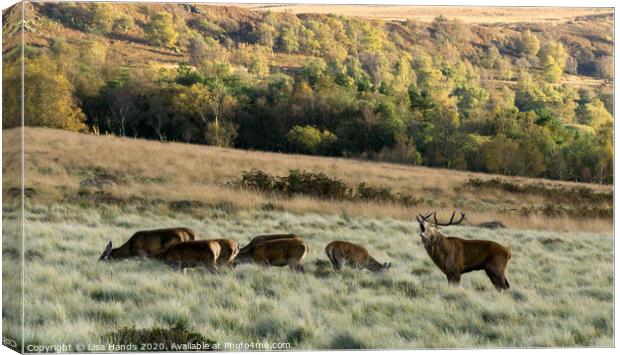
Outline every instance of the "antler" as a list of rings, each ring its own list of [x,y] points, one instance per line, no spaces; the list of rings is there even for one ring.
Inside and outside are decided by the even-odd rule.
[[[448,223],[444,224],[438,222],[436,216],[436,212],[433,212],[433,216],[434,224],[437,226],[444,226],[457,225],[461,223],[465,218],[465,213],[461,212],[460,211],[461,216],[459,220],[455,222],[454,223],[454,219],[456,212],[457,211],[454,211]]]
[[[421,214],[418,214],[416,218],[418,221],[418,222],[422,223],[423,221],[427,221],[428,218],[432,215],[433,215],[433,212],[429,212],[425,215]]]

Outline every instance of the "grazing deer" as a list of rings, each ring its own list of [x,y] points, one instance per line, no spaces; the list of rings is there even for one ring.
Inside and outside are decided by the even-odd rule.
[[[239,253],[235,261],[240,264],[247,263],[254,263],[267,266],[289,266],[291,270],[303,272],[304,270],[301,264],[309,249],[304,240],[300,237],[276,239],[267,240],[255,246],[243,254]]]
[[[214,241],[220,245],[221,251],[217,260],[217,264],[219,265],[234,266],[234,261],[239,252],[239,248],[237,242],[233,240],[227,239],[215,239]]]
[[[252,251],[258,245],[264,242],[273,240],[282,239],[289,239],[298,238],[298,236],[294,234],[274,234],[270,235],[260,235],[253,238],[247,245],[240,249],[239,254],[242,255]]]
[[[121,259],[140,256],[150,256],[160,252],[172,245],[180,242],[191,241],[195,239],[195,234],[191,229],[185,228],[169,228],[153,230],[141,231],[136,232],[130,239],[121,246],[117,248],[112,248],[112,241],[109,242],[105,250],[99,259],[101,261],[117,259]]]
[[[371,271],[376,272],[385,271],[391,267],[391,263],[384,263],[382,264],[372,257],[364,247],[356,244],[344,241],[333,241],[326,246],[325,251],[335,270],[341,270],[344,265],[354,266],[357,271],[365,268]]]
[[[444,224],[437,222],[436,213],[432,213],[434,224],[428,223],[427,219],[432,214],[416,216],[420,227],[422,242],[427,252],[433,261],[447,277],[449,284],[460,284],[461,274],[483,269],[497,290],[509,289],[510,285],[504,275],[507,263],[511,257],[510,249],[492,241],[484,240],[468,240],[455,237],[446,237],[439,231],[438,226],[446,226],[460,224],[465,218],[465,214],[461,212],[461,218],[454,223],[454,212],[449,222]]]
[[[203,266],[207,268],[210,272],[214,272],[218,270],[216,263],[221,253],[221,247],[217,240],[195,240],[175,244],[155,255],[154,258],[163,261],[178,271],[184,270],[188,267],[196,267]]]

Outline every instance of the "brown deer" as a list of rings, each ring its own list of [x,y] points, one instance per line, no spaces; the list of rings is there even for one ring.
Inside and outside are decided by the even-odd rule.
[[[236,259],[236,263],[240,264],[249,263],[254,263],[267,266],[289,266],[292,271],[305,272],[301,263],[309,249],[304,240],[300,237],[293,238],[273,239],[265,241],[255,246],[243,254],[239,253]]]
[[[340,271],[345,264],[355,268],[356,270],[367,269],[374,272],[379,272],[387,270],[391,267],[391,263],[384,263],[382,264],[372,257],[364,247],[347,241],[333,241],[326,246],[325,251],[334,269]]]
[[[172,245],[180,242],[191,241],[195,239],[195,234],[191,229],[182,227],[178,228],[171,228],[143,231],[139,231],[132,235],[129,240],[117,248],[113,248],[111,240],[108,244],[105,250],[99,259],[101,261],[120,259],[143,256],[146,257],[151,256],[160,252]]]
[[[298,238],[298,236],[294,234],[274,234],[270,235],[260,235],[253,238],[247,245],[240,249],[239,254],[242,255],[252,251],[258,245],[264,242],[273,240],[282,239],[289,239]]]
[[[155,255],[153,257],[166,263],[178,271],[184,270],[188,267],[195,267],[204,266],[211,272],[215,272],[218,270],[217,265],[217,261],[220,255],[222,249],[219,242],[215,240],[195,240],[175,244]]]
[[[493,241],[483,240],[470,240],[454,237],[446,237],[439,231],[438,226],[446,226],[460,224],[465,218],[465,214],[461,212],[461,216],[458,221],[454,222],[455,212],[449,222],[444,224],[437,222],[436,213],[432,213],[434,221],[433,225],[427,221],[431,214],[417,216],[420,228],[420,234],[424,246],[429,256],[447,277],[449,284],[460,284],[461,274],[483,269],[497,290],[509,289],[510,286],[505,276],[505,271],[507,263],[511,257],[511,250]]]
[[[217,260],[217,265],[234,266],[234,261],[239,252],[239,248],[237,242],[233,240],[227,239],[213,239],[220,245],[221,251]]]

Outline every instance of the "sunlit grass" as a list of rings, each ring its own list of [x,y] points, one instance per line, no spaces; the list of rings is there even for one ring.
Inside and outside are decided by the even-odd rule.
[[[466,227],[446,228],[448,234],[469,238],[492,239],[510,247],[514,253],[506,271],[512,289],[499,295],[482,272],[464,275],[461,287],[451,287],[426,254],[418,239],[416,223],[391,219],[375,219],[337,215],[297,214],[282,212],[242,212],[224,213],[216,210],[200,219],[184,214],[172,216],[122,211],[110,215],[104,210],[83,211],[70,207],[54,206],[28,212],[26,253],[31,252],[26,273],[26,344],[87,343],[105,342],[107,335],[123,327],[148,328],[187,324],[188,328],[218,342],[243,342],[254,341],[289,342],[294,349],[357,348],[396,348],[566,346],[613,345],[613,266],[612,236],[603,234],[503,230],[497,232]],[[109,240],[119,245],[138,229],[183,225],[192,228],[202,237],[220,236],[234,239],[243,244],[256,234],[291,232],[304,236],[311,248],[305,263],[306,274],[293,273],[287,268],[267,268],[245,265],[213,275],[201,269],[190,270],[186,275],[175,273],[166,266],[152,260],[132,260],[114,263],[98,263],[97,259]],[[382,274],[346,269],[338,274],[325,265],[324,245],[335,239],[355,241],[364,245],[376,259],[393,263],[392,269]],[[10,308],[5,315],[10,321],[19,315]]]

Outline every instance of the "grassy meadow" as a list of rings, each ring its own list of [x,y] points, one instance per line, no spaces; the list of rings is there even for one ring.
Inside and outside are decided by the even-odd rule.
[[[546,198],[525,193],[513,193],[465,185],[470,178],[491,179],[490,175],[340,159],[285,155],[80,134],[54,130],[26,128],[26,197],[25,344],[109,344],[124,327],[139,329],[169,328],[179,324],[219,344],[247,342],[290,343],[291,349],[383,349],[560,346],[613,346],[613,243],[611,218],[580,219],[567,216],[547,216],[535,210]],[[306,274],[291,273],[287,268],[267,268],[245,265],[213,275],[199,268],[181,275],[152,260],[132,260],[114,263],[96,263],[109,239],[118,246],[137,230],[181,225],[194,229],[201,238],[222,237],[235,239],[242,245],[258,234],[290,232],[304,236],[311,250],[304,261]],[[482,271],[464,275],[461,287],[452,287],[426,254],[419,239],[415,213],[436,208],[444,217],[455,207],[467,212],[469,225],[445,228],[447,234],[467,238],[491,239],[510,247],[513,255],[506,272],[512,290],[498,295]],[[364,181],[426,198],[414,208],[373,202],[330,201],[306,197],[285,197],[241,190],[228,183],[254,167],[280,175],[291,169],[321,171],[352,184]],[[323,249],[328,242],[339,239],[363,244],[380,262],[393,262],[392,269],[382,274],[352,271],[332,272]],[[5,324],[19,324],[19,299],[5,296],[18,288],[17,279],[5,277],[21,253],[18,240],[5,238],[18,232],[9,229],[18,218],[18,209],[4,203]],[[15,196],[16,130],[4,130],[4,195]],[[515,183],[565,187],[583,187],[609,194],[613,187],[501,177]],[[510,228],[492,231],[470,225],[492,219],[501,220]],[[8,326],[4,336],[19,338],[17,328]],[[532,206],[533,214],[523,215],[513,210]]]

